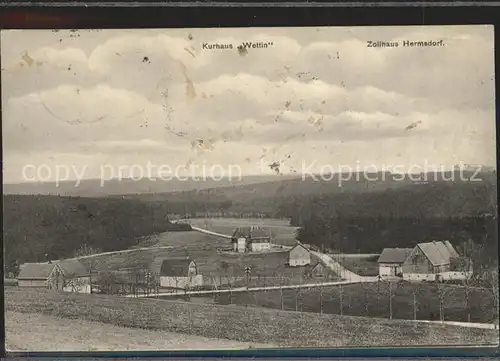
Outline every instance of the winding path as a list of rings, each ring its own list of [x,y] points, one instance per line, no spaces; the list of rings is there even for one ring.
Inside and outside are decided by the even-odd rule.
[[[84,256],[69,258],[63,259],[66,260],[75,260],[86,259],[100,256],[111,255],[129,253],[131,253],[139,251],[147,251],[157,249],[171,249],[176,248],[173,246],[155,246],[151,247],[145,247],[129,249],[117,251],[114,251],[98,253]],[[60,260],[54,260],[51,262],[58,262],[62,260]]]
[[[200,228],[199,227],[191,226],[192,230],[195,231],[202,233],[219,237],[226,239],[231,239],[232,237],[232,236],[215,232]]]
[[[312,250],[309,252],[323,261],[327,267],[328,267],[335,273],[345,280],[351,281],[359,283],[360,282],[375,282],[379,279],[375,276],[361,276],[349,270],[344,267],[338,262],[333,259],[328,255],[318,252]]]

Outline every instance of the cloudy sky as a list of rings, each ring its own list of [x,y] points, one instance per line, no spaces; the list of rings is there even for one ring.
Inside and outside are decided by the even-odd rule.
[[[25,181],[22,170],[26,165],[45,166],[54,170],[57,165],[84,170],[84,178],[100,177],[104,165],[115,168],[136,165],[153,169],[161,165],[192,172],[193,165],[220,165],[225,170],[237,164],[245,174],[273,173],[271,169],[260,167],[259,159],[269,163],[282,161],[281,172],[329,170],[341,166],[385,168],[429,164],[449,166],[459,163],[495,165],[495,137],[493,28],[486,26],[463,26],[459,27],[412,27],[302,28],[56,31],[3,31],[1,35],[4,182]],[[446,46],[429,48],[368,48],[366,41],[443,40]],[[273,42],[269,48],[255,48],[241,54],[236,47],[244,41]],[[233,44],[233,50],[203,50],[206,43]],[[29,177],[36,175],[30,167]]]

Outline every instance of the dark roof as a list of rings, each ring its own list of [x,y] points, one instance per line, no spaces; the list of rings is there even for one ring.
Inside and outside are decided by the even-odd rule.
[[[446,242],[440,241],[432,241],[434,242],[421,243],[417,245],[432,264],[434,266],[446,265],[450,263],[450,259],[458,256],[458,254],[451,244],[451,243],[446,244]]]
[[[47,279],[55,266],[55,264],[43,263],[26,263],[20,266],[20,272],[17,278],[20,279]]]
[[[79,277],[87,276],[89,273],[82,264],[78,260],[74,259],[70,259],[68,260],[58,261],[51,263],[46,262],[44,263],[27,263],[23,264],[20,268],[20,272],[17,279],[47,279],[55,266],[58,265],[66,278]]]
[[[270,229],[266,227],[257,227],[252,226],[248,227],[244,227],[236,228],[234,232],[232,237],[235,238],[250,238],[250,240],[257,239],[270,239],[271,235]]]
[[[378,259],[378,263],[404,263],[406,259],[412,251],[412,249],[410,248],[385,248],[381,254]]]
[[[61,267],[61,268],[65,277],[84,277],[89,275],[88,271],[80,261],[76,259],[67,259],[69,260],[64,260],[56,263]]]
[[[160,276],[186,277],[188,275],[189,265],[194,261],[189,258],[172,258],[170,259],[163,259],[161,265]]]

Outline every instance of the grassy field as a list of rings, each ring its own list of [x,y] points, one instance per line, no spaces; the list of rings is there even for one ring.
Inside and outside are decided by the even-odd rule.
[[[230,247],[228,240],[192,231],[186,232],[170,232],[164,233],[154,236],[154,243],[151,244],[152,249],[142,250],[137,250],[133,252],[99,256],[95,257],[96,262],[102,269],[115,270],[125,268],[130,268],[141,265],[151,264],[155,258],[181,257],[188,256],[194,259],[198,263],[202,259],[211,255],[217,254],[217,250]],[[155,247],[173,247],[169,249],[160,249]]]
[[[94,260],[96,269],[100,271],[112,271],[124,269],[137,269],[149,267],[154,272],[158,272],[162,259],[172,257],[189,257],[196,262],[199,272],[204,276],[205,282],[210,285],[214,283],[218,285],[231,283],[235,287],[246,284],[245,268],[250,267],[249,285],[256,286],[261,286],[283,284],[297,284],[303,282],[308,271],[319,260],[313,259],[311,266],[292,268],[288,267],[288,252],[280,251],[264,253],[239,254],[227,251],[231,248],[228,240],[194,231],[188,232],[176,232],[166,233],[156,236],[155,247],[163,246],[172,247],[168,249],[154,248],[125,253],[99,256]]]
[[[149,247],[160,247],[169,246],[173,249],[161,249],[139,250],[129,253],[102,256],[96,258],[98,264],[104,269],[113,270],[125,268],[131,268],[152,263],[155,258],[181,257],[188,256],[195,260],[201,272],[217,274],[221,261],[233,263],[243,260],[228,256],[220,255],[221,251],[230,249],[231,245],[229,240],[193,231],[184,232],[167,232],[152,236],[142,242]],[[294,227],[288,226],[288,221],[273,219],[224,219],[198,219],[192,220],[193,225],[226,234],[231,234],[235,227],[250,225],[264,225],[269,226],[274,234],[284,243],[294,244]],[[210,222],[210,227],[204,222]]]
[[[377,261],[379,256],[361,257],[345,257],[333,255],[330,255],[333,259],[337,261],[341,264],[347,269],[359,275],[364,276],[377,276],[379,272],[378,265]]]
[[[5,295],[6,312],[35,313],[55,317],[70,319],[78,325],[77,319],[108,324],[117,326],[188,334],[204,337],[234,340],[244,342],[271,344],[282,347],[386,346],[429,345],[463,345],[496,344],[498,340],[498,331],[431,324],[417,324],[409,321],[387,320],[376,320],[368,318],[281,311],[262,308],[210,305],[149,299],[134,299],[111,296],[85,295],[56,293],[45,290],[7,288]]]
[[[75,319],[70,322],[66,319],[51,316],[29,313],[21,313],[8,311],[5,318],[6,322],[6,348],[10,351],[119,351],[147,350],[152,351],[158,350],[223,349],[239,349],[272,347],[273,345],[248,343],[222,339],[218,339],[168,332],[122,327],[108,324]]]
[[[343,315],[348,315],[386,318],[390,318],[389,287],[387,283],[382,282],[378,285],[375,283],[355,284],[343,286],[327,287],[323,288],[323,312],[330,314],[340,314],[340,301],[342,292]],[[439,296],[436,284],[416,284],[401,282],[397,285],[392,284],[393,303],[392,301],[393,318],[400,319],[413,319],[413,293],[418,290],[416,294],[417,308],[417,319],[439,320]],[[454,321],[467,321],[467,313],[464,288],[459,286],[446,286],[444,293],[443,302],[444,316],[445,320]],[[471,322],[479,322],[488,323],[494,319],[494,301],[492,293],[488,290],[472,289],[469,298]],[[299,295],[296,290],[283,290],[284,310],[296,310],[296,298],[298,297],[298,309],[308,312],[320,312],[320,290],[317,288],[302,290]],[[243,305],[253,305],[277,309],[281,309],[281,295],[279,291],[248,293],[236,293],[232,295],[232,303]],[[229,295],[221,295],[217,302],[226,305],[229,301]]]

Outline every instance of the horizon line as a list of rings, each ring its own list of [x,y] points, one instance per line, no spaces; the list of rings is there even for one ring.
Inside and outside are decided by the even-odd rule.
[[[184,181],[178,177],[163,177],[159,176],[143,177],[136,179],[133,177],[114,177],[106,180],[106,182],[122,182],[158,181],[162,182],[179,181],[183,182],[188,181],[193,181],[201,183],[211,181],[228,181],[237,182],[246,177],[272,177],[281,178],[279,177],[295,178],[331,175],[354,174],[381,174],[408,175],[436,173],[440,172],[444,173],[461,172],[474,172],[478,169],[457,169],[453,168],[445,170],[429,170],[426,172],[421,171],[412,173],[410,172],[391,172],[390,170],[382,171],[366,171],[326,172],[322,173],[318,172],[303,173],[288,171],[290,172],[262,174],[255,174],[251,173],[234,176],[229,175],[225,176],[212,176],[212,177],[200,175],[201,176],[183,176]],[[77,181],[80,182],[102,181],[102,178],[96,177],[91,178],[58,180],[42,181],[29,181],[3,182],[3,186],[16,185],[54,184],[60,184]],[[491,166],[477,165],[483,168],[478,172],[497,172],[497,166]]]

